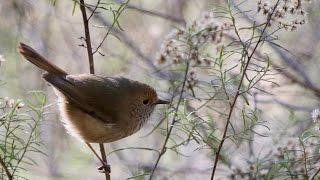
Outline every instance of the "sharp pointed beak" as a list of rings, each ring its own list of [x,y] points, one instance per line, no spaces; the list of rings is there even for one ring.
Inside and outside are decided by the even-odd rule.
[[[171,102],[164,100],[158,99],[155,104],[169,104]]]

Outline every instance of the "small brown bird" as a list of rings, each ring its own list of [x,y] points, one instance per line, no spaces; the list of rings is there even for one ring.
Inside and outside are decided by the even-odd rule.
[[[20,43],[18,50],[26,59],[38,67],[46,71],[42,77],[55,88],[60,101],[60,111],[67,130],[73,135],[81,139],[87,143],[103,143],[115,141],[133,134],[139,130],[149,117],[157,104],[168,104],[168,102],[159,99],[155,90],[151,87],[142,83],[122,77],[107,77],[90,74],[69,75],[64,71],[50,62],[26,44]]]

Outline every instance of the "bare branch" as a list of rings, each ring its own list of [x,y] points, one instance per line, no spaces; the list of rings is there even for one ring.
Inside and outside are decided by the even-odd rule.
[[[85,41],[87,46],[88,60],[89,58],[90,73],[93,74],[94,74],[94,65],[92,49],[90,35],[89,26],[88,24],[89,20],[87,18],[85,7],[84,0],[80,0],[80,7],[82,14],[83,21],[85,34]]]

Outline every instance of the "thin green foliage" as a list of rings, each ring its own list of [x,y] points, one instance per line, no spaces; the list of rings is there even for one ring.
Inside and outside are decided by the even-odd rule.
[[[35,165],[36,163],[33,159],[29,158],[29,154],[33,153],[37,153],[41,154],[46,155],[43,150],[43,145],[39,137],[41,133],[39,129],[40,123],[42,119],[44,108],[46,101],[45,95],[41,92],[31,92],[33,99],[26,102],[26,105],[22,100],[18,100],[7,98],[0,98],[0,158],[3,163],[1,167],[1,175],[2,179],[15,179],[19,177],[22,171],[25,171],[24,166],[27,165]]]

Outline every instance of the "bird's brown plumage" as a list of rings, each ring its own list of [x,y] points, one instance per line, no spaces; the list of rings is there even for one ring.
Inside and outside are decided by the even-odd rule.
[[[63,70],[51,63],[29,46],[21,43],[18,50],[30,62],[47,72],[42,76],[46,81],[53,85],[58,92],[60,111],[67,129],[72,134],[87,142],[96,142],[101,143],[114,141],[130,135],[138,131],[151,114],[155,106],[159,100],[156,91],[151,87],[145,84],[122,77],[106,77],[89,74],[69,75]]]

